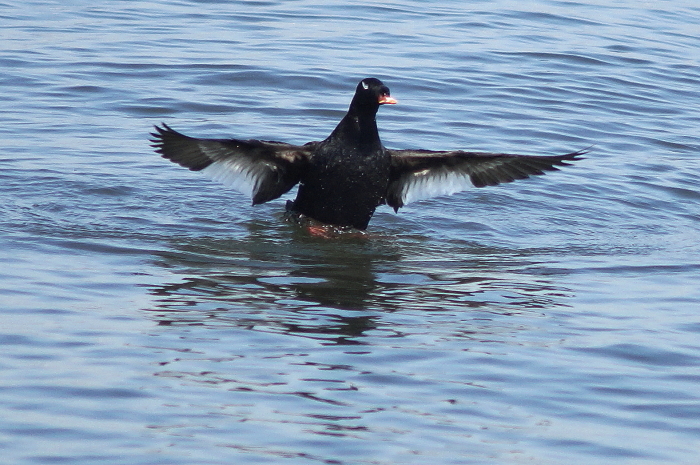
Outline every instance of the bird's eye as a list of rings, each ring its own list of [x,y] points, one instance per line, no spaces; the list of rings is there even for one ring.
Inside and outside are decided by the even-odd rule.
[[[362,84],[363,89],[367,90],[369,87],[369,86],[365,81],[361,81],[361,86]]]

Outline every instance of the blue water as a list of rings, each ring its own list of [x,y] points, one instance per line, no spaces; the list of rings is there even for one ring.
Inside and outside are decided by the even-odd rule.
[[[700,447],[700,132],[699,6],[692,0],[668,2],[453,1],[433,2],[194,1],[18,2],[0,2],[0,343],[0,449],[7,464],[515,464],[697,464]],[[544,177],[413,203],[397,213],[380,207],[365,237],[315,238],[284,221],[284,199],[251,208],[249,199],[157,157],[147,141],[152,125],[163,121],[192,136],[258,138],[300,143],[325,138],[345,112],[357,82],[368,75],[383,79],[400,105],[381,108],[378,119],[382,140],[389,148],[466,149],[554,155],[593,146],[585,160]]]

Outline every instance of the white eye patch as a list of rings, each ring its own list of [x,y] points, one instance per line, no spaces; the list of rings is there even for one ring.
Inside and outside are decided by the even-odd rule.
[[[369,86],[365,81],[361,81],[361,86],[362,84],[363,89],[367,90],[369,87]]]

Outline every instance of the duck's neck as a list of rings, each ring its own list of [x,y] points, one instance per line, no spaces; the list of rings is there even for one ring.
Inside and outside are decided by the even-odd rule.
[[[346,115],[344,123],[349,126],[349,129],[356,140],[364,144],[368,144],[370,145],[379,143],[379,136],[376,121],[376,115],[377,109],[367,109],[363,108],[358,111],[358,109],[351,107]]]

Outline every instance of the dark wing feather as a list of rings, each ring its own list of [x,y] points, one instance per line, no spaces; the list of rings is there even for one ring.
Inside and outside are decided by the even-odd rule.
[[[201,171],[216,180],[252,197],[253,204],[259,204],[277,198],[287,192],[299,181],[301,172],[313,153],[314,143],[301,146],[297,146],[279,142],[252,140],[220,139],[200,139],[186,136],[163,124],[163,128],[156,126],[152,141],[156,152],[173,162],[194,171]]]
[[[569,165],[568,161],[579,160],[586,150],[555,156],[539,156],[456,151],[398,150],[386,150],[391,157],[392,173],[386,201],[396,210],[410,202],[435,196],[452,194],[467,189],[470,183],[477,187],[491,186],[527,178],[532,175],[541,175],[548,171],[557,170],[557,166]]]

